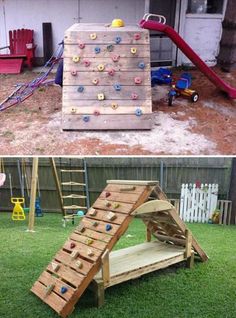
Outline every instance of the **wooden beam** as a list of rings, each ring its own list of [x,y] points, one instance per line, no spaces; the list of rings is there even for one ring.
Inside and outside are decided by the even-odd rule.
[[[109,283],[110,279],[110,273],[109,256],[109,250],[107,249],[104,253],[101,258],[102,262],[102,276],[104,284],[105,285]]]
[[[192,249],[192,235],[190,230],[186,229],[185,233],[186,239],[185,253],[185,257],[187,258],[191,257]]]
[[[66,214],[66,212],[64,208],[64,204],[62,192],[60,183],[59,179],[55,162],[54,158],[50,158],[50,161],[52,169],[54,179],[56,186],[57,191],[59,199],[60,206],[63,216],[67,215]]]
[[[146,185],[154,186],[158,184],[158,181],[147,181],[131,180],[107,180],[107,184],[115,184],[126,185],[130,185],[134,186],[137,185],[141,185],[148,186]]]
[[[132,213],[134,216],[143,214],[155,212],[159,212],[173,209],[174,208],[168,201],[162,200],[152,200],[145,203],[140,206],[135,210]]]
[[[34,157],[33,160],[32,174],[31,185],[30,204],[29,216],[28,231],[30,232],[34,232],[35,213],[35,204],[37,187],[38,173],[38,157]]]

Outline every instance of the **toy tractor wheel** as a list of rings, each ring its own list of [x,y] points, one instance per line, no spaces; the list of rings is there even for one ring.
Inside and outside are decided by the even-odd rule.
[[[169,95],[168,98],[168,106],[172,106],[173,104],[174,96],[173,95]]]
[[[199,94],[195,92],[191,95],[191,100],[193,103],[197,102],[199,98]]]

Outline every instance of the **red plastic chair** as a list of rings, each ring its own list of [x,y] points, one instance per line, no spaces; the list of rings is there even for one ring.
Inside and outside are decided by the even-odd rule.
[[[18,60],[19,64],[21,60],[21,67],[24,59],[26,65],[31,69],[33,65],[33,60],[35,56],[35,52],[36,46],[34,43],[34,39],[33,38],[34,32],[33,30],[25,29],[19,29],[17,30],[9,31],[9,46],[4,47],[0,48],[0,50],[8,48],[10,52],[9,54],[0,54],[0,61],[3,60],[8,61],[9,66],[10,65],[12,60],[12,62],[16,62]],[[0,64],[0,69],[1,67],[1,62]]]

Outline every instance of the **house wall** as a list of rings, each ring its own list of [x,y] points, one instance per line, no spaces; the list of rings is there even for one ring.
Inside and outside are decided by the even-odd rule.
[[[118,0],[120,1],[112,0],[38,0],[0,0],[0,47],[4,46],[8,44],[8,30],[19,28],[31,28],[35,30],[35,43],[37,44],[36,57],[43,57],[43,49],[42,26],[43,22],[52,22],[53,38],[53,43],[54,51],[57,47],[57,45],[63,38],[65,30],[75,23],[82,22],[109,23],[116,17],[122,18],[127,23],[137,23],[144,14],[145,0]]]

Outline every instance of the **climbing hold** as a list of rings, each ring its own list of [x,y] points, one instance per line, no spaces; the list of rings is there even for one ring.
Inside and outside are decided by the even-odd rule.
[[[82,223],[80,224],[79,225],[77,228],[78,231],[82,233],[85,231],[85,228],[83,224]]]
[[[100,72],[104,70],[105,68],[106,67],[102,64],[99,64],[97,67],[98,71],[100,71]]]
[[[77,71],[76,70],[72,70],[71,73],[72,76],[76,76],[77,75]]]
[[[139,108],[138,107],[135,111],[135,115],[137,116],[141,116],[142,114],[142,110]]]
[[[77,216],[83,217],[84,216],[84,212],[82,210],[78,210],[77,212]]]
[[[95,40],[97,37],[96,33],[91,33],[90,35],[90,39],[93,40]]]
[[[78,262],[77,260],[75,264],[77,268],[82,268],[83,266],[82,262],[78,260]]]
[[[113,62],[118,62],[120,58],[120,55],[113,55],[112,58]]]
[[[90,216],[95,216],[97,212],[94,208],[90,208],[88,212]]]
[[[110,196],[112,194],[110,192],[106,192],[105,195],[106,198]]]
[[[72,249],[76,247],[76,244],[73,242],[71,242],[70,247]]]
[[[139,77],[135,77],[134,80],[135,84],[141,84],[142,83],[142,79]]]
[[[97,110],[95,110],[94,113],[95,116],[99,116],[100,114],[101,113]]]
[[[106,231],[110,231],[112,228],[112,227],[110,224],[106,224],[106,228],[105,226]]]
[[[124,25],[125,25],[123,20],[121,19],[113,19],[112,23],[111,24],[112,27],[124,27]]]
[[[86,243],[89,245],[91,245],[93,242],[93,240],[91,239],[87,239]]]
[[[99,222],[95,221],[91,224],[95,227],[97,227],[99,224]]]
[[[85,66],[85,67],[89,67],[91,63],[89,60],[85,60],[83,61]]]
[[[108,73],[110,76],[114,76],[115,72],[115,70],[114,69],[110,69],[109,68]]]
[[[79,251],[78,250],[74,250],[70,255],[73,260],[77,258],[79,255]]]
[[[114,84],[114,87],[116,91],[121,91],[121,85],[119,84]]]
[[[77,90],[78,92],[82,93],[84,90],[84,86],[80,85]]]
[[[79,43],[79,47],[80,49],[84,49],[85,48],[85,44],[83,43]]]
[[[111,105],[112,109],[114,110],[118,108],[118,104],[113,102]]]
[[[93,79],[92,82],[95,86],[96,85],[99,83],[99,80],[97,79]]]
[[[58,263],[52,262],[51,263],[51,264],[53,271],[57,272],[60,266]]]
[[[74,108],[72,108],[71,111],[72,114],[75,114],[76,113],[76,109]]]
[[[90,118],[88,115],[84,115],[83,117],[83,121],[86,122],[87,122],[91,119]]]
[[[138,94],[136,93],[132,93],[131,96],[132,101],[133,100],[137,100],[138,98]]]
[[[91,257],[94,255],[94,252],[90,249],[87,250],[87,255]]]
[[[111,205],[112,204],[108,201],[105,201],[105,205],[106,207],[110,207]]]
[[[112,52],[114,48],[115,47],[111,44],[110,43],[107,47],[107,51],[110,52]]]
[[[105,97],[103,93],[99,93],[97,96],[98,100],[100,100],[100,101],[105,99]]]
[[[68,288],[63,286],[61,288],[61,294],[65,294],[68,290]]]
[[[115,43],[117,44],[121,43],[122,39],[120,36],[116,36],[115,39]]]
[[[135,41],[136,40],[140,40],[141,38],[141,34],[139,33],[135,33],[134,36]]]
[[[107,215],[107,219],[111,221],[115,219],[116,218],[116,214],[112,212],[109,212]]]
[[[80,57],[78,56],[73,56],[72,60],[73,60],[74,63],[78,63],[80,61]]]
[[[138,66],[140,69],[144,69],[145,67],[145,63],[143,62],[139,62]]]
[[[52,285],[48,285],[46,288],[46,294],[45,292],[46,296],[50,294],[54,288],[55,286],[55,284],[50,284]]]
[[[121,206],[120,205],[120,204],[115,202],[113,205],[114,210],[115,209]]]
[[[96,54],[99,54],[101,51],[100,47],[95,47],[94,50]]]
[[[136,54],[137,53],[137,49],[133,47],[132,47],[130,51],[131,51],[132,54]]]

